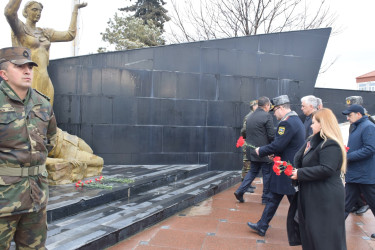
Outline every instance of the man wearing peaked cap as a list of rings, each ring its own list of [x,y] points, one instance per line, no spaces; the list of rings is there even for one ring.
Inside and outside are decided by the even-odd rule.
[[[346,98],[346,106],[348,106],[348,107],[354,104],[355,104],[363,106],[363,100],[362,96],[350,96]],[[368,114],[367,110],[364,108],[365,115],[368,116],[370,121],[375,124],[375,121],[370,114]]]
[[[362,96],[350,96],[346,98],[346,102],[347,106],[353,105],[354,104],[363,105],[363,100]]]
[[[34,66],[38,66],[36,63],[31,60],[31,57],[30,50],[26,48],[20,47],[10,47],[8,48],[4,48],[0,50],[0,64],[7,61],[17,65],[22,65],[28,63],[29,63]]]
[[[255,149],[256,153],[261,157],[268,156],[280,156],[282,161],[290,162],[293,166],[294,156],[296,153],[305,142],[305,127],[296,113],[290,109],[290,102],[287,95],[282,95],[272,99],[273,111],[276,118],[280,121],[277,128],[274,140],[269,144]],[[256,231],[259,235],[264,236],[275,213],[284,195],[286,195],[290,203],[295,192],[291,179],[283,172],[278,176],[275,172],[271,171],[269,199],[260,219],[257,223],[247,223],[250,228]]]
[[[31,88],[33,77],[33,67],[38,65],[30,59],[30,52],[27,48],[17,47],[0,49],[0,76],[3,80],[0,84],[0,129],[1,133],[0,148],[5,150],[0,150],[0,249],[8,249],[13,238],[17,249],[45,249],[45,243],[47,235],[47,226],[46,209],[48,198],[48,186],[47,173],[45,165],[48,151],[52,149],[54,144],[56,131],[56,120],[51,105],[46,98]]]
[[[365,114],[365,110],[361,105],[353,104],[341,113],[346,116],[351,125],[351,129],[349,134],[347,158],[348,163],[345,178],[345,215],[348,216],[361,194],[362,193],[374,215],[375,215],[375,170],[374,166],[375,164],[375,126]]]
[[[364,198],[363,194],[361,193],[357,201],[351,211],[352,212],[358,215],[365,213],[369,208],[369,206]],[[350,96],[346,98],[346,106],[349,107],[352,105],[359,105],[363,106],[363,100],[362,96]],[[375,120],[368,114],[365,108],[363,108],[364,110],[365,115],[368,116],[369,120],[370,121],[375,124]],[[349,133],[353,130],[354,126],[351,124],[349,128]]]
[[[290,103],[289,98],[287,95],[282,95],[277,97],[276,97],[271,100],[271,107],[270,111],[273,111],[276,106],[279,106],[283,104],[288,104]]]

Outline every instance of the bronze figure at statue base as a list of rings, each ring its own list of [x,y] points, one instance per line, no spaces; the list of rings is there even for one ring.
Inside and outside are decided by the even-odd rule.
[[[48,177],[50,180],[49,184],[52,185],[66,184],[78,181],[87,177],[91,177],[101,175],[104,162],[102,158],[93,154],[91,147],[81,139],[74,135],[72,135],[58,128],[57,131],[56,144],[49,154],[46,163],[48,173]]]
[[[53,106],[54,93],[54,89],[47,71],[47,67],[49,63],[49,49],[52,42],[57,42],[72,41],[76,35],[78,10],[87,6],[87,3],[76,4],[72,13],[70,24],[67,31],[58,31],[48,28],[40,28],[35,25],[40,19],[43,6],[40,2],[34,1],[30,1],[25,4],[22,14],[26,19],[25,23],[20,20],[17,13],[20,7],[22,0],[9,0],[4,12],[7,20],[12,30],[12,46],[16,47],[19,46],[30,48],[31,52],[31,59],[39,66],[34,68],[34,78],[31,86],[48,97]],[[57,140],[54,148],[49,154],[46,164],[51,186],[54,185],[72,183],[84,178],[101,175],[104,162],[102,158],[93,154],[92,149],[80,138],[58,129]]]

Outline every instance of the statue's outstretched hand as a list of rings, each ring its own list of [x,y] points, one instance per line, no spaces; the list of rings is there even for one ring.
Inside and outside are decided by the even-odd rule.
[[[78,4],[75,5],[75,9],[77,10],[81,8],[83,8],[87,6],[87,3],[85,2]]]

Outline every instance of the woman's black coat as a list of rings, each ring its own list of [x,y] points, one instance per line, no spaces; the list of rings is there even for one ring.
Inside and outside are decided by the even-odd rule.
[[[295,154],[294,167],[298,169],[297,175],[298,179],[299,190],[294,197],[288,212],[287,225],[289,241],[290,245],[299,245],[302,243],[303,250],[310,249],[323,250],[321,249],[339,250],[346,249],[345,220],[345,193],[343,184],[340,176],[340,172],[342,161],[342,154],[339,146],[335,141],[328,139],[325,143],[318,133],[311,138],[310,147],[305,153],[306,144]],[[295,215],[298,207],[298,219]]]

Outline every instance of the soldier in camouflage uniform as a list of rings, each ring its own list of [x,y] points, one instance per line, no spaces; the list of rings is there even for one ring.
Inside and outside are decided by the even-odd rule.
[[[30,60],[30,52],[27,48],[15,47],[0,49],[0,76],[3,80],[0,85],[0,208],[0,249],[9,249],[11,240],[15,241],[17,249],[45,249],[45,243],[47,235],[47,228],[46,207],[48,199],[48,189],[47,174],[45,163],[48,152],[53,147],[56,133],[56,120],[51,106],[46,97],[31,88],[31,84],[33,77],[33,67],[38,65]]]
[[[241,135],[245,140],[246,138],[246,121],[249,115],[251,115],[258,107],[257,100],[252,100],[250,103],[250,111],[244,118],[243,122],[243,126],[241,129]],[[243,165],[242,169],[241,180],[243,181],[244,178],[249,171],[250,169],[250,162],[247,158],[246,153],[246,147],[245,143],[242,147],[243,155]],[[255,192],[251,190],[256,187],[253,186],[250,186],[249,190],[247,191],[251,192]]]

